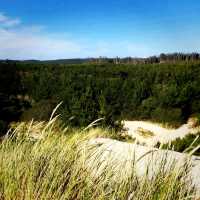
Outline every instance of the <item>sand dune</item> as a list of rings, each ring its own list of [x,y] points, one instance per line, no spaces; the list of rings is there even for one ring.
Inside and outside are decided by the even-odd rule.
[[[126,134],[134,138],[141,144],[143,144],[143,143],[149,146],[155,146],[158,142],[162,144],[164,144],[172,141],[178,138],[184,138],[186,135],[191,134],[198,134],[196,133],[200,132],[200,127],[195,128],[191,128],[188,124],[185,124],[180,127],[176,129],[170,129],[164,128],[156,124],[150,122],[140,121],[124,121],[124,127],[126,130]],[[143,131],[148,131],[152,132],[152,135],[146,136],[142,135],[140,132],[141,129],[145,130]]]

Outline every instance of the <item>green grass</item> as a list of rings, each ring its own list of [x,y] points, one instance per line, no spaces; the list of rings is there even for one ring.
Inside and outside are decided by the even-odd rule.
[[[194,155],[200,156],[200,133],[194,135],[192,134],[190,134],[181,139],[179,138],[169,143],[162,145],[158,144],[155,146],[162,148],[160,149],[164,149],[173,150],[179,152],[183,152],[188,153],[193,152],[193,156]]]
[[[174,199],[172,200],[194,199],[194,191],[190,183],[186,183],[185,180],[189,166],[185,165],[185,169],[176,169],[171,166],[170,172],[163,171],[163,167],[165,163],[164,160],[158,174],[150,181],[147,172],[146,176],[140,178],[135,175],[134,166],[134,162],[131,175],[127,177],[122,177],[121,181],[114,179],[115,173],[111,166],[107,166],[105,170],[97,176],[92,175],[91,171],[96,167],[101,166],[92,166],[88,169],[87,160],[91,158],[92,154],[99,145],[87,145],[87,141],[92,138],[101,137],[114,137],[114,133],[107,130],[103,130],[98,128],[94,129],[87,129],[86,131],[63,128],[58,125],[55,117],[47,123],[45,122],[40,123],[36,122],[18,124],[15,129],[10,132],[10,136],[4,138],[0,146],[0,200],[13,200],[59,199],[80,200],[78,199],[97,200],[123,200],[127,199],[142,200],[167,200]]]

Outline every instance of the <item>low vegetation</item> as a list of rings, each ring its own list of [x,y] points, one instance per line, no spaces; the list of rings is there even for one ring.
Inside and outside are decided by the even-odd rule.
[[[192,134],[190,134],[186,136],[183,138],[179,138],[169,143],[162,145],[158,144],[155,146],[162,148],[162,149],[166,149],[173,150],[179,152],[183,152],[188,153],[193,152],[194,155],[200,156],[200,133],[194,135]]]
[[[155,134],[151,131],[144,129],[140,127],[137,129],[137,134],[138,134],[146,138],[151,137],[155,136],[153,135]]]
[[[195,193],[192,186],[185,178],[189,168],[188,164],[184,169],[176,169],[172,167],[169,172],[164,171],[161,165],[159,172],[154,179],[149,180],[148,173],[142,179],[136,176],[134,170],[134,166],[130,177],[123,178],[120,182],[113,179],[114,173],[112,166],[108,166],[106,171],[103,172],[98,176],[93,177],[91,171],[94,166],[89,169],[86,164],[88,159],[93,155],[90,153],[98,147],[94,145],[89,147],[86,146],[88,140],[97,137],[112,137],[112,133],[102,129],[93,129],[77,130],[65,128],[58,125],[55,118],[46,123],[35,122],[19,124],[4,138],[0,146],[0,200],[7,200],[13,199],[17,200],[26,199],[32,200],[39,199],[67,199],[71,200],[76,199],[103,199],[117,199],[122,200],[127,199],[132,200],[143,199],[154,200],[152,199],[175,200],[194,199]]]

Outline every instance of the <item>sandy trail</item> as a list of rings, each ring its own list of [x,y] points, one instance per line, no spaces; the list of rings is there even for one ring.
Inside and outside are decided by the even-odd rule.
[[[158,142],[162,144],[165,144],[174,140],[178,138],[183,138],[189,134],[198,134],[196,133],[200,132],[200,127],[194,128],[189,128],[191,127],[187,124],[182,125],[182,126],[177,129],[170,129],[164,128],[156,124],[150,122],[140,121],[124,121],[124,127],[127,131],[126,130],[127,135],[128,135],[135,139],[141,144],[145,144],[149,146],[155,146]],[[141,129],[141,128],[147,131],[150,131],[154,134],[147,137],[142,135],[139,130]]]

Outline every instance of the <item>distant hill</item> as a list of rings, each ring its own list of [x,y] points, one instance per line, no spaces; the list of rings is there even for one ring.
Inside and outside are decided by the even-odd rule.
[[[49,60],[43,60],[45,61],[37,60],[0,60],[1,64],[3,62],[18,62],[29,63],[27,64],[32,63],[38,63],[53,64],[80,64],[84,63],[89,62],[90,59],[84,58],[86,59],[76,58],[74,59],[65,59]]]
[[[90,59],[88,58],[82,58],[84,59],[80,58],[77,58],[73,59],[61,59],[53,60],[39,61],[43,63],[58,64],[80,64],[85,63],[90,61]]]

